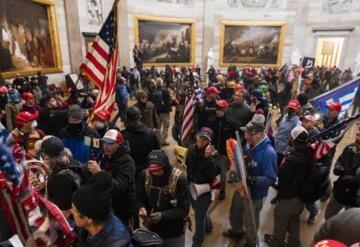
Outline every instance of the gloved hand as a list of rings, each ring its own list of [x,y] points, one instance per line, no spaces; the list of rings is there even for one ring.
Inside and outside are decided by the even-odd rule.
[[[254,176],[247,176],[246,181],[248,185],[248,186],[252,186],[256,184],[256,177]]]
[[[161,212],[157,212],[153,213],[150,215],[148,219],[150,223],[158,223],[161,219]]]

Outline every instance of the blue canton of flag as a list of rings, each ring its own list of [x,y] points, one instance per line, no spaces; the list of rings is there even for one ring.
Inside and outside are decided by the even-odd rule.
[[[113,8],[110,12],[107,18],[98,35],[102,40],[106,42],[110,49],[110,53],[112,53],[115,48],[115,45],[116,43],[114,39],[115,30],[114,13],[115,9]]]

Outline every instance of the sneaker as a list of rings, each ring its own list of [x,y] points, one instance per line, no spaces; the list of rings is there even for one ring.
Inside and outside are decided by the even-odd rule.
[[[241,232],[235,231],[230,228],[229,229],[223,232],[223,236],[225,236],[225,237],[234,239],[239,240],[243,238],[244,234],[244,232]]]

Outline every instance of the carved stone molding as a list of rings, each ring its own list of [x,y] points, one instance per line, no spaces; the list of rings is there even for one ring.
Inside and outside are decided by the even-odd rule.
[[[102,10],[101,1],[99,0],[87,0],[88,12],[88,23],[91,25],[101,25],[103,22]]]

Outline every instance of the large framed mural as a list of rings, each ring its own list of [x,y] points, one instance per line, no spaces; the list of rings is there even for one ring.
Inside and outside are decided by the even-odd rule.
[[[59,46],[59,39],[58,34],[54,0],[18,0],[14,1],[8,0],[0,0],[0,72],[4,78],[9,78],[14,77],[16,73],[21,73],[21,75],[32,75],[39,71],[43,73],[53,73],[62,71],[62,61]]]
[[[256,67],[264,66],[269,67],[277,67],[281,66],[282,55],[285,36],[285,24],[278,22],[246,22],[224,21],[221,25],[220,56],[220,66],[228,66],[232,64],[240,66],[245,66],[250,65]]]
[[[161,66],[166,64],[179,65],[189,65],[194,64],[195,44],[195,20],[189,19],[184,19],[155,17],[135,16],[135,43],[142,53],[144,66],[153,66],[151,65]]]

